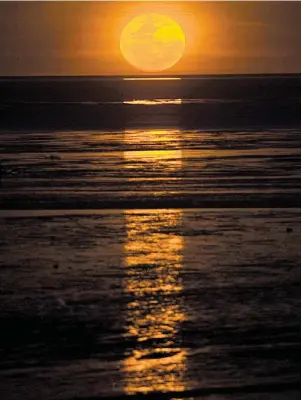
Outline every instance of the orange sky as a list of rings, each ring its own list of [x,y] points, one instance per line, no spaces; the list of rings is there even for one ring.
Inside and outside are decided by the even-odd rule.
[[[158,12],[165,13],[181,24],[187,36],[187,48],[184,56],[175,66],[161,74],[276,73],[300,72],[300,2],[178,2],[111,2],[0,2],[0,75],[121,75],[128,74],[137,75],[141,73],[126,62],[122,56],[119,47],[119,38],[122,28],[132,17],[145,12]]]

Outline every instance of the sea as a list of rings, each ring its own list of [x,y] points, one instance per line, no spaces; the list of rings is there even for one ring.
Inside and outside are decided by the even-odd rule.
[[[195,400],[300,400],[300,143],[300,74],[283,75],[240,75],[160,77],[0,77],[0,400],[94,400],[98,399]]]

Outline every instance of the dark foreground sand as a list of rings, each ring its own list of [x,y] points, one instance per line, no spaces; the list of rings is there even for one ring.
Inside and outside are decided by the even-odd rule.
[[[299,209],[162,209],[158,210],[56,211],[1,211],[0,321],[1,325],[0,360],[1,392],[5,399],[63,399],[135,395],[152,392],[145,398],[236,399],[299,399],[300,302],[299,297],[300,253]]]

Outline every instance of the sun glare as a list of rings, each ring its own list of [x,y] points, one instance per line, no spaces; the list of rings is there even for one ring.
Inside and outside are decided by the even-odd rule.
[[[127,62],[138,69],[145,72],[159,72],[170,68],[178,62],[184,53],[186,44],[185,35],[180,25],[171,18],[165,15],[153,13],[143,14],[131,20],[123,29],[120,39],[120,48],[123,55]]]

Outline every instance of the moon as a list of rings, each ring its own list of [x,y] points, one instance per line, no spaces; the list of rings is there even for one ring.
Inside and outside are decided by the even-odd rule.
[[[176,64],[184,54],[186,44],[185,35],[180,25],[170,17],[165,15],[154,13],[147,13],[136,17],[129,22],[122,31],[120,38],[120,49],[126,61],[134,67],[145,72],[157,72],[166,70]]]

